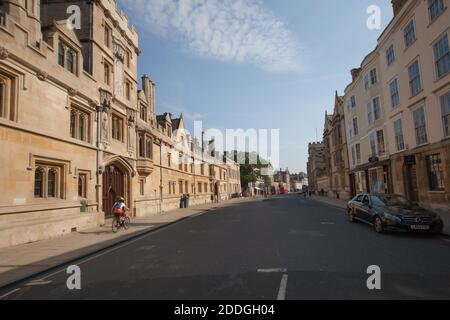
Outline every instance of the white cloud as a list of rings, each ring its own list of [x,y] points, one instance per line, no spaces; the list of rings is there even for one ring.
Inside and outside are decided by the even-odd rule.
[[[301,65],[299,61],[299,46],[284,23],[270,11],[262,5],[261,0],[121,0],[132,21],[137,19],[141,33],[148,32],[174,39],[180,42],[196,55],[207,58],[240,63],[251,63],[265,70],[272,72],[297,72],[301,70]]]

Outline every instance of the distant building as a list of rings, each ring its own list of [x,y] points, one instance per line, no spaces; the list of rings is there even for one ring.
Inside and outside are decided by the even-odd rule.
[[[325,151],[325,147],[323,143],[310,143],[308,149],[308,158],[307,171],[309,186],[310,190],[317,191],[323,189],[327,192],[329,188],[329,184],[325,183],[322,181],[324,177],[328,177],[327,173],[327,169]],[[319,178],[321,178],[320,189],[318,182]]]
[[[346,199],[350,199],[350,184],[348,171],[349,169],[349,165],[347,147],[347,141],[345,133],[345,128],[346,124],[344,116],[344,106],[343,97],[340,97],[336,91],[334,111],[332,115],[325,114],[325,121],[323,138],[325,149],[327,172],[329,179],[329,187],[328,196],[336,198]]]

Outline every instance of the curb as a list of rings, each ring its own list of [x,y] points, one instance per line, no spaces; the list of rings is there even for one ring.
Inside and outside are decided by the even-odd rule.
[[[132,234],[125,238],[114,242],[94,250],[87,253],[81,254],[71,258],[66,261],[60,263],[24,277],[10,282],[0,286],[0,291],[7,291],[9,288],[19,286],[21,283],[26,282],[34,278],[42,276],[62,268],[73,263],[77,261],[82,260],[106,250],[114,248],[114,247],[139,238],[143,236],[160,230],[182,222],[207,212],[209,211],[203,211],[197,214],[199,215],[186,216],[159,226],[145,230]]]

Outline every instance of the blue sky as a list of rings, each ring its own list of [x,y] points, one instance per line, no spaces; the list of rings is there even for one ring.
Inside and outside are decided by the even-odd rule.
[[[120,0],[119,4],[138,29],[142,54],[139,58],[139,74],[147,73],[157,83],[157,113],[170,112],[176,115],[183,111],[188,128],[193,128],[193,120],[203,120],[205,128],[232,129],[280,129],[280,166],[293,172],[306,171],[308,142],[316,140],[316,129],[320,138],[322,134],[325,110],[333,111],[335,90],[341,94],[350,80],[350,69],[359,66],[364,56],[375,48],[377,38],[393,16],[389,0],[321,0],[317,1],[285,0]],[[370,5],[378,5],[381,9],[382,30],[370,30],[365,26],[369,15],[365,12]]]

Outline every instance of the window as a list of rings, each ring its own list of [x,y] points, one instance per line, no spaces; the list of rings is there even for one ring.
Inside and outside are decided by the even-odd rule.
[[[44,196],[44,175],[45,173],[44,169],[39,167],[35,171],[35,177],[34,190],[34,194],[35,198],[43,198]]]
[[[87,174],[83,173],[79,173],[78,178],[78,196],[81,198],[87,198]]]
[[[351,107],[354,108],[356,107],[356,100],[355,96],[352,96],[351,99]]]
[[[140,196],[144,196],[145,194],[145,181],[144,179],[140,179],[139,182]]]
[[[139,143],[138,141],[139,149],[139,157],[144,158],[145,156],[145,145],[144,138],[141,134],[139,137]]]
[[[179,181],[179,194],[183,194],[183,181]]]
[[[428,142],[425,115],[424,108],[420,107],[413,112],[414,123],[416,138],[416,145],[420,145],[424,144]]]
[[[450,72],[450,56],[448,36],[446,33],[434,46],[435,66],[436,64],[437,77],[440,78]]]
[[[360,145],[359,143],[355,145],[355,148],[357,161],[358,165],[361,161],[361,150]]]
[[[373,111],[374,121],[379,120],[381,117],[381,108],[380,99],[381,98],[377,97],[373,99]]]
[[[130,67],[131,57],[132,53],[128,50],[126,52],[126,64],[129,69]]]
[[[405,149],[404,138],[403,134],[403,130],[402,119],[399,119],[394,122],[394,133],[395,137],[396,149],[397,151],[401,151]]]
[[[198,185],[198,192],[201,193],[202,193],[202,183],[199,182]]]
[[[67,52],[67,59],[66,63],[67,69],[68,70],[72,73],[75,73],[75,54],[73,50],[72,49],[68,49]]]
[[[58,45],[58,64],[70,72],[74,74],[76,73],[76,63],[77,55],[76,51],[71,48],[63,42],[61,40]]]
[[[167,158],[168,162],[168,166],[170,169],[171,165],[171,155],[169,152],[167,156],[168,160]]]
[[[151,159],[153,159],[153,140],[149,138],[148,138],[146,142],[146,158]]]
[[[200,172],[201,170],[201,175],[205,175],[205,165],[203,164],[201,164],[200,168],[201,168]]]
[[[431,155],[426,157],[427,166],[427,170],[429,181],[429,185],[430,191],[441,191],[445,190],[444,183],[442,163],[441,159],[440,154],[434,154],[436,155]]]
[[[111,68],[110,64],[105,61],[104,62],[104,80],[105,84],[110,85],[110,80]]]
[[[447,92],[446,94],[440,97],[440,99],[442,115],[443,122],[444,132],[445,137],[450,137],[450,92]]]
[[[370,142],[370,146],[371,154],[372,156],[376,156],[377,152],[376,147],[376,137],[375,133],[372,133],[370,136],[369,140]]]
[[[416,41],[415,27],[414,22],[412,19],[406,26],[404,30],[404,38],[406,49]]]
[[[3,117],[3,110],[5,106],[6,94],[6,84],[2,81],[4,80],[0,79],[0,117]]]
[[[356,164],[356,155],[355,146],[352,146],[351,150],[352,154],[352,163],[354,167]]]
[[[353,131],[355,136],[359,134],[358,122],[358,118],[353,118]]]
[[[58,64],[63,67],[64,67],[65,59],[65,50],[64,45],[60,42],[58,46]]]
[[[11,121],[17,121],[17,99],[15,99],[16,93],[19,89],[17,85],[18,83],[18,79],[15,75],[3,73],[0,69],[0,117],[7,119]]]
[[[369,100],[369,103],[367,105],[367,110],[368,122],[370,126],[372,124],[374,120],[373,119],[373,109],[372,104]]]
[[[64,171],[60,167],[52,165],[40,164],[36,163],[35,175],[34,180],[34,198],[63,198],[63,189],[62,176],[61,172]]]
[[[111,44],[111,28],[109,26],[105,25],[104,32],[104,43],[106,47],[110,48]]]
[[[140,105],[140,116],[141,120],[145,121],[146,123],[147,121],[147,107],[143,105]]]
[[[400,100],[398,84],[398,80],[396,79],[394,79],[390,84],[391,105],[392,107],[393,108],[394,108],[400,105]]]
[[[376,69],[372,69],[370,72],[370,84],[373,85],[377,83],[378,82],[377,75],[377,71]]]
[[[90,114],[82,110],[72,106],[70,113],[70,136],[75,139],[86,142],[90,142]]]
[[[0,8],[0,24],[1,26],[5,26],[6,23],[5,14],[2,8]]]
[[[54,170],[53,168],[48,171],[48,177],[47,182],[48,186],[47,191],[47,196],[50,198],[55,198],[56,196],[56,179],[57,175],[55,169]]]
[[[378,155],[384,155],[385,153],[384,133],[384,131],[382,130],[378,130],[376,134],[377,138],[377,145]]]
[[[131,83],[128,81],[126,81],[126,99],[129,100],[131,99]]]
[[[364,78],[364,84],[366,92],[368,90],[370,85],[369,80],[369,76],[367,73]]]
[[[428,6],[430,17],[431,22],[435,21],[441,14],[444,10],[445,9],[444,0],[428,0]]]
[[[123,142],[123,119],[115,115],[113,115],[112,118],[112,138],[119,141]]]
[[[414,96],[418,94],[422,89],[421,79],[420,75],[419,60],[416,60],[415,62],[408,67],[409,79],[411,94],[411,96]]]
[[[394,46],[392,43],[387,50],[386,52],[386,56],[387,64],[388,66],[392,65],[395,61],[395,53]]]

